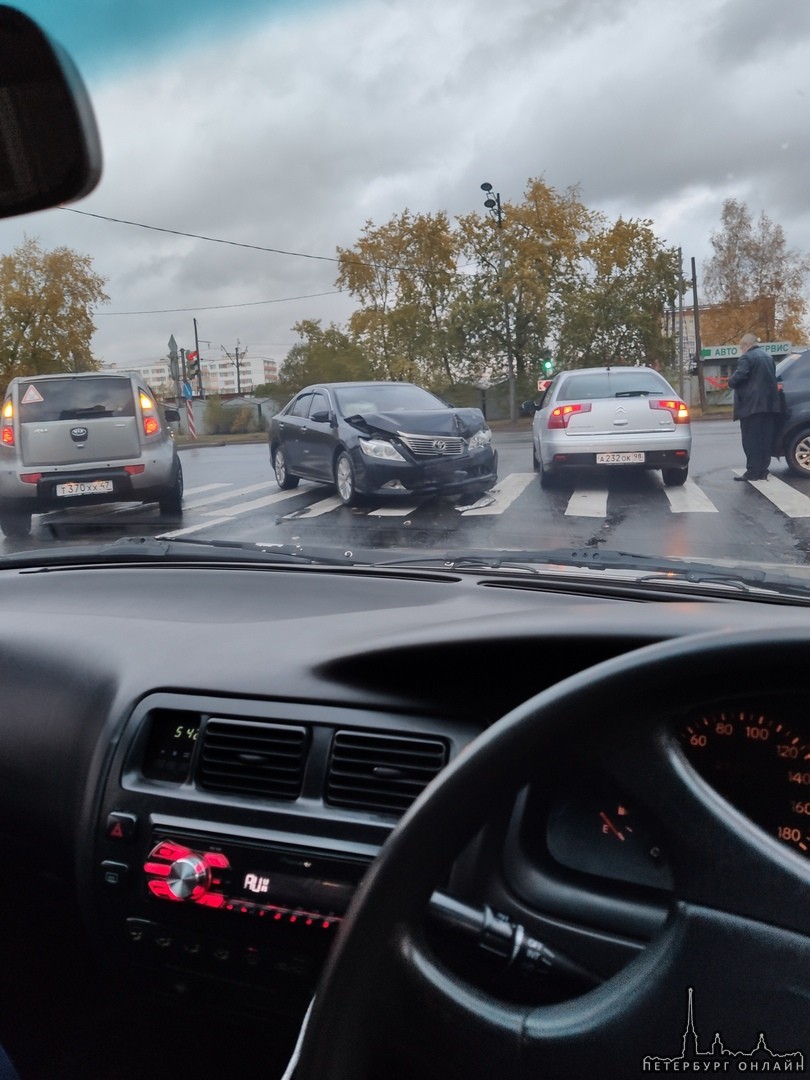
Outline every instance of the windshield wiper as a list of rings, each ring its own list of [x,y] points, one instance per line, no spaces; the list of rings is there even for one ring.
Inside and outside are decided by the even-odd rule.
[[[58,548],[40,548],[25,550],[2,556],[0,567],[28,567],[44,569],[78,565],[120,563],[203,561],[258,563],[266,564],[281,563],[341,565],[351,564],[351,551],[341,557],[335,556],[334,549],[319,550],[303,549],[289,545],[189,538],[172,539],[144,535],[120,538],[110,544],[80,544]]]
[[[448,552],[443,555],[400,559],[382,563],[376,562],[375,566],[433,566],[444,569],[500,571],[524,573],[536,576],[554,568],[577,568],[600,571],[620,570],[639,574],[635,581],[659,584],[673,583],[708,584],[750,592],[760,590],[786,595],[807,597],[810,592],[810,576],[806,582],[789,578],[789,567],[775,574],[757,567],[735,565],[731,567],[695,560],[651,556],[617,550],[577,549],[565,548],[550,550],[518,550],[496,555],[487,551]]]

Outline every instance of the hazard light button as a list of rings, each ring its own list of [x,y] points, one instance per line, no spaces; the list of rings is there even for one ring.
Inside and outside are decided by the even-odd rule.
[[[112,812],[107,816],[106,833],[107,839],[120,842],[130,842],[134,840],[137,829],[137,817],[132,814],[121,812]]]

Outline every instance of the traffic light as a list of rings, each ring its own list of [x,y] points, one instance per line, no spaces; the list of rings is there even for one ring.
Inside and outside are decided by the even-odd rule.
[[[553,369],[554,365],[554,361],[549,357],[543,360],[543,369],[546,373],[550,373]]]
[[[186,357],[186,366],[187,376],[190,380],[199,377],[200,365],[199,355],[196,353],[189,353]]]

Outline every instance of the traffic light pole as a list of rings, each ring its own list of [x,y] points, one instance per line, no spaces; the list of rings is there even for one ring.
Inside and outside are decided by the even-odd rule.
[[[203,386],[201,361],[199,349],[198,328],[196,318],[193,318],[195,349],[197,368],[197,380],[199,396],[203,399],[205,396]]]

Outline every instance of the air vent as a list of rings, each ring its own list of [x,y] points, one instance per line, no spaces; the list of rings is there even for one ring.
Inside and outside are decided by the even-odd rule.
[[[325,799],[329,804],[396,813],[403,813],[447,762],[447,746],[438,739],[388,735],[344,730],[335,733],[329,765]]]
[[[249,795],[294,800],[301,794],[309,738],[307,729],[299,726],[224,719],[209,719],[205,729],[199,776],[200,785],[207,789]]]

